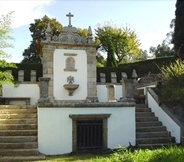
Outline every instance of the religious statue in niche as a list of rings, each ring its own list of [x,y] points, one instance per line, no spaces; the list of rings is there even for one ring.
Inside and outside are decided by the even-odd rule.
[[[67,57],[65,63],[65,67],[64,71],[77,71],[77,69],[75,69],[75,59],[74,58],[70,56],[71,57]]]

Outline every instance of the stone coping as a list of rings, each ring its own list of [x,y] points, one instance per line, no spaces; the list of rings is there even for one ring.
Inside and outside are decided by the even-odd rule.
[[[147,90],[150,94],[155,100],[162,110],[174,121],[180,126],[182,126],[181,122],[176,118],[174,114],[171,113],[166,105],[162,103],[161,104],[157,95],[153,89],[154,88],[147,88]]]
[[[107,82],[102,83],[104,82],[97,82],[97,85],[106,85],[110,84],[119,85],[123,85],[121,83],[117,83]]]
[[[173,121],[180,126],[181,130],[181,143],[184,144],[184,128],[183,124],[179,121],[175,115],[171,113],[166,105],[162,103],[160,103],[158,96],[153,89],[154,88],[147,87],[148,94],[149,92],[150,94],[155,100],[160,107]]]
[[[157,82],[152,82],[148,83],[138,83],[136,84],[137,88],[142,88],[153,85],[157,85]]]
[[[83,108],[91,107],[96,108],[104,108],[102,107],[107,108],[107,107],[110,108],[115,107],[119,108],[124,107],[135,107],[135,105],[136,105],[134,101],[130,102],[125,102],[127,101],[121,102],[100,102],[92,103],[88,102],[80,103],[73,102],[73,103],[69,101],[67,102],[53,102],[38,103],[38,107],[44,107],[42,108],[49,107],[47,108],[52,107],[59,107],[57,108],[66,107]]]
[[[111,114],[69,114],[69,117],[73,119],[74,120],[80,120],[78,119],[82,120],[80,119],[85,120],[92,120],[99,119],[97,120],[102,119],[104,119],[109,118]]]
[[[10,84],[10,85],[14,85],[16,87],[17,85],[17,87],[22,84],[39,84],[39,81],[26,81],[20,82],[19,80],[19,82],[14,84]]]
[[[96,45],[92,43],[93,44],[89,44],[77,43],[76,44],[68,42],[64,42],[50,41],[44,40],[46,41],[42,41],[41,44],[48,45],[60,45],[56,47],[55,48],[55,49],[59,49],[61,48],[57,48],[57,47],[62,46],[67,46],[67,45],[71,46],[71,45],[75,47],[78,46],[94,47],[96,48]]]

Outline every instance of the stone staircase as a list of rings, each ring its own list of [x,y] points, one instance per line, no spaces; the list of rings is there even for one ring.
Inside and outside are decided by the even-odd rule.
[[[175,144],[175,139],[173,136],[172,138],[170,134],[166,129],[166,127],[162,125],[162,121],[161,123],[152,111],[151,113],[151,109],[146,106],[148,105],[142,104],[137,104],[136,107],[136,143],[139,148],[147,148],[151,149],[158,148],[164,146],[169,146],[173,144]]]
[[[37,106],[33,105],[0,105],[0,162],[12,162],[16,161],[18,162],[25,161],[40,160],[45,159],[45,156],[40,154],[38,151],[37,132]]]

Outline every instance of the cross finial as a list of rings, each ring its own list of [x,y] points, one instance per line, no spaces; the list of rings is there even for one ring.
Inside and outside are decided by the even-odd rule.
[[[68,17],[69,17],[69,25],[67,26],[72,26],[71,23],[71,17],[74,17],[74,15],[73,15],[69,12],[70,13],[65,15]]]

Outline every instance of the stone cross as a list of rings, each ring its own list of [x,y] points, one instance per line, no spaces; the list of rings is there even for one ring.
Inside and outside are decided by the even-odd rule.
[[[74,15],[73,15],[69,12],[70,13],[65,16],[69,17],[69,25],[67,26],[72,26],[71,23],[71,17],[74,17]]]

